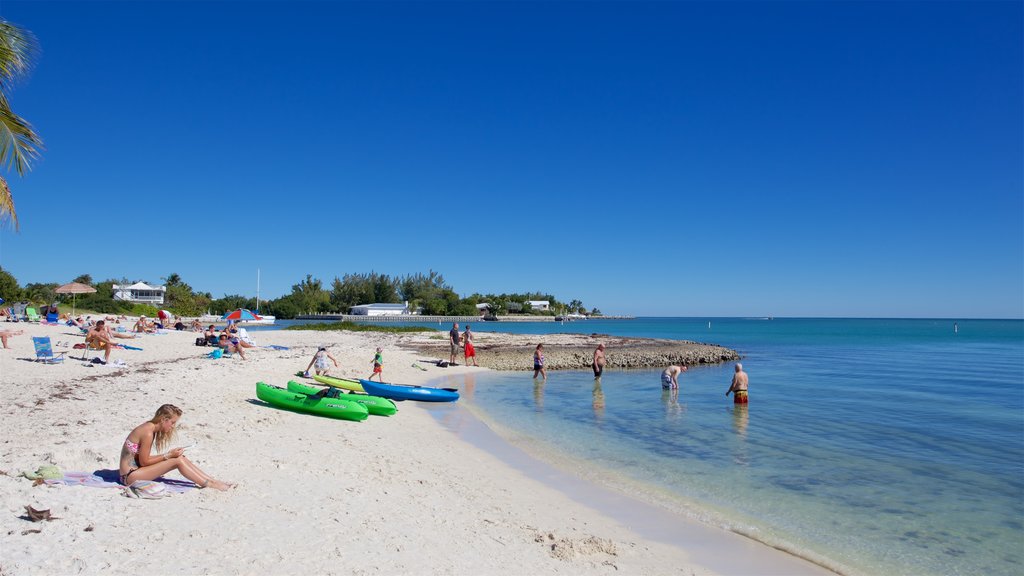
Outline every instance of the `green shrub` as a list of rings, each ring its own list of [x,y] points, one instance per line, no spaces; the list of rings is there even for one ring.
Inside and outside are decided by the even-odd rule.
[[[411,326],[385,326],[366,324],[361,324],[349,321],[344,322],[322,323],[317,323],[289,326],[286,330],[340,331],[367,332],[402,333],[429,332],[435,331],[434,328]]]

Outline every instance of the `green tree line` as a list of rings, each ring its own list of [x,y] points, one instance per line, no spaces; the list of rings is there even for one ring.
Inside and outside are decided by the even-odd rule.
[[[596,307],[588,311],[580,300],[574,299],[564,304],[552,295],[538,292],[529,293],[475,294],[461,298],[437,271],[395,277],[373,272],[335,277],[328,288],[321,280],[309,275],[292,286],[290,293],[275,299],[260,302],[260,312],[287,319],[303,314],[330,313],[348,313],[352,306],[374,303],[409,303],[409,308],[430,315],[477,315],[477,304],[488,304],[488,312],[495,315],[520,314],[553,315],[564,313],[601,315]],[[164,308],[179,316],[198,316],[206,313],[221,314],[239,308],[257,309],[255,298],[234,294],[215,299],[209,292],[197,292],[175,272],[160,278],[166,288]],[[139,281],[125,278],[94,282],[90,274],[82,274],[73,280],[95,287],[97,293],[76,295],[76,306],[81,309],[110,314],[155,315],[157,309],[153,306],[114,300],[113,285],[129,285]],[[21,286],[14,276],[0,267],[0,296],[8,302],[27,301],[37,305],[69,301],[70,295],[56,295],[57,283],[33,283]],[[550,302],[550,310],[532,310],[527,301],[546,300]]]

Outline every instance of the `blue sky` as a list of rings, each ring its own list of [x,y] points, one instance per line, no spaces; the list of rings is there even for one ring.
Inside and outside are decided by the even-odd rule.
[[[5,173],[13,189],[22,230],[0,230],[0,264],[21,282],[66,282],[80,274],[157,282],[173,271],[201,292],[254,295],[259,267],[264,298],[281,296],[308,273],[326,282],[349,272],[411,273],[438,270],[459,293],[543,291],[611,313],[642,315],[980,317],[1024,317],[1024,112],[1021,2],[432,3],[252,2],[4,2],[0,17],[34,31],[43,49],[34,72],[11,93],[11,106],[40,132],[47,149],[24,179]]]

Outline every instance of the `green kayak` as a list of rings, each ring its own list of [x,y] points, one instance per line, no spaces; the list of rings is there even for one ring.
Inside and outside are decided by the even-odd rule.
[[[364,393],[365,391],[363,387],[359,381],[325,376],[317,375],[312,378],[324,386],[330,386],[347,390]]]
[[[397,412],[397,408],[394,402],[388,399],[380,397],[353,393],[345,393],[338,390],[338,398],[345,400],[359,403],[366,407],[370,415],[390,416]],[[321,388],[293,381],[289,381],[287,386],[289,392],[311,395],[321,392]]]
[[[295,411],[314,414],[333,418],[358,421],[365,420],[368,416],[368,409],[362,404],[344,399],[324,398],[318,398],[303,394],[295,393],[279,387],[259,382],[256,385],[257,398],[277,407]]]

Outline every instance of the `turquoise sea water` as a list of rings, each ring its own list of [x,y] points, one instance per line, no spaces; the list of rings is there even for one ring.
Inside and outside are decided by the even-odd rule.
[[[567,323],[473,323],[474,329],[526,333],[576,332],[681,339],[720,344],[739,350],[750,379],[750,405],[737,409],[725,395],[734,365],[694,367],[681,377],[678,395],[660,389],[659,370],[608,370],[598,383],[589,371],[551,371],[546,384],[533,381],[527,357],[522,372],[480,374],[457,379],[463,400],[516,438],[572,462],[583,462],[588,476],[634,486],[711,523],[724,526],[850,574],[944,574],[1013,575],[1024,574],[1024,321],[974,320],[642,318],[630,321],[582,321]]]

